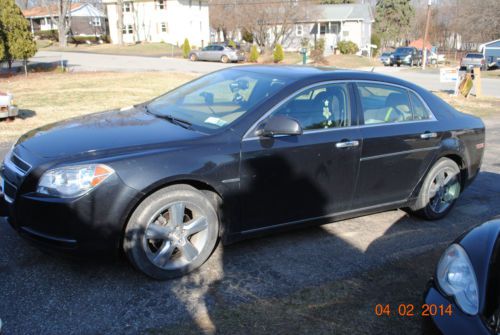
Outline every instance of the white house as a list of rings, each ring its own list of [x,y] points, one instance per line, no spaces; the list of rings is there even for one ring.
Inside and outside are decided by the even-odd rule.
[[[302,39],[306,38],[313,42],[321,37],[325,40],[325,52],[330,53],[335,49],[339,41],[351,41],[357,44],[360,50],[369,52],[371,42],[372,26],[374,18],[371,8],[369,4],[327,4],[323,5],[309,5],[303,13],[302,17],[296,20],[294,28],[290,35],[284,39],[283,44],[286,49],[293,50],[298,50],[301,46]]]
[[[90,4],[86,3],[72,3],[69,11],[71,18],[71,29],[70,33],[73,35],[83,35],[89,36],[93,35],[98,36],[107,34],[107,22],[105,14]],[[23,14],[30,24],[30,29],[34,34],[40,31],[48,31],[57,29],[57,24],[53,22],[51,17],[57,17],[57,5],[52,5],[49,7],[45,6],[35,7],[23,10]]]
[[[126,43],[132,43],[145,41],[150,42],[165,42],[179,45],[183,43],[185,38],[189,39],[191,45],[199,46],[200,47],[209,43],[210,34],[209,21],[209,10],[208,3],[203,0],[139,0],[123,1],[123,27],[118,27],[118,21],[117,0],[103,0],[103,4],[106,6],[108,16],[110,36],[112,43],[117,43],[118,39],[118,29],[122,29],[123,35],[123,41]]]

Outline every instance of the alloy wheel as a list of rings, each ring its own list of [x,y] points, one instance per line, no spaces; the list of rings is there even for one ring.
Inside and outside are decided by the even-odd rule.
[[[444,168],[439,170],[432,182],[429,188],[429,197],[430,205],[432,209],[435,213],[442,213],[446,211],[453,203],[458,197],[460,193],[460,182],[458,174],[450,168]]]
[[[207,218],[197,206],[191,203],[179,201],[174,203],[169,204],[156,213],[149,222],[146,228],[142,241],[143,248],[149,260],[156,266],[162,269],[171,270],[180,268],[194,261],[208,242],[208,222]]]

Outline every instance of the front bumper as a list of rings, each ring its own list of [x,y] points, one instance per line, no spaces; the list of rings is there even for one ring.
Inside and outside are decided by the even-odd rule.
[[[429,284],[424,297],[424,302],[429,305],[452,305],[452,315],[440,315],[425,317],[423,319],[423,329],[425,330],[424,334],[441,334],[445,335],[449,334],[456,335],[468,335],[472,334],[479,335],[492,335],[492,332],[489,330],[481,316],[471,316],[462,312],[454,302],[450,302],[436,287],[434,282],[432,280]]]
[[[411,64],[411,59],[403,59],[399,58],[395,58],[391,60],[392,64],[409,65]]]
[[[0,119],[3,118],[14,117],[18,116],[18,111],[19,113],[18,107],[14,105],[10,106],[6,106],[0,107]]]
[[[0,199],[0,216],[6,217],[7,221],[19,235],[43,248],[78,256],[105,255],[112,255],[119,252],[124,225],[131,207],[139,198],[139,192],[125,185],[118,177],[114,175],[90,192],[76,199],[64,199],[45,196],[32,192],[16,195],[15,199],[7,199],[3,193]]]

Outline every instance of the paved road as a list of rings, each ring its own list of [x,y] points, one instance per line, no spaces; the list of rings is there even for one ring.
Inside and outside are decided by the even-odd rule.
[[[259,298],[286,295],[297,290],[330,282],[351,276],[385,264],[388,260],[406,258],[411,262],[412,256],[438,246],[442,247],[468,228],[500,214],[498,199],[500,189],[500,118],[487,120],[488,131],[487,148],[482,172],[472,186],[466,190],[459,200],[456,207],[446,219],[436,222],[426,222],[409,217],[403,211],[392,211],[339,222],[308,229],[246,241],[227,247],[219,247],[209,261],[197,272],[183,278],[164,282],[152,281],[134,270],[124,259],[108,262],[99,261],[87,262],[62,260],[42,253],[17,236],[5,222],[0,220],[0,317],[4,322],[4,334],[91,334],[120,333],[129,334],[157,330],[179,322],[194,322],[203,327],[210,325],[210,314],[216,305],[225,306],[252,301]],[[0,146],[0,157],[4,154],[8,146]]]
[[[202,74],[214,71],[223,68],[238,65],[232,64],[225,64],[213,62],[191,62],[187,60],[175,58],[161,58],[149,57],[129,56],[107,55],[86,53],[41,51],[29,61],[36,63],[54,63],[65,60],[72,71],[125,71],[129,72],[156,71],[193,72]],[[455,85],[451,83],[439,83],[439,74],[427,73],[420,73],[409,71],[405,68],[387,67],[375,67],[375,72],[387,74],[406,80],[413,82],[430,90],[437,91],[452,91]],[[500,79],[483,78],[483,95],[490,96],[500,97]]]
[[[157,71],[208,73],[235,64],[226,64],[214,62],[192,62],[184,59],[174,58],[143,57],[139,56],[106,55],[89,53],[65,52],[60,52],[40,51],[29,61],[36,63],[54,63],[62,61],[66,61],[71,71],[83,72],[104,71],[136,72]]]

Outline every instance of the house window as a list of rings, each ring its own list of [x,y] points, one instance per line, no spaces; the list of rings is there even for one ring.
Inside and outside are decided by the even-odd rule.
[[[165,9],[166,5],[166,0],[156,0],[155,3],[156,9],[161,10]]]
[[[101,21],[100,17],[93,17],[91,23],[92,26],[99,27],[101,26]]]
[[[299,24],[295,27],[296,36],[300,37],[303,36],[303,25]]]
[[[167,31],[167,24],[166,22],[162,22],[161,25],[161,32],[166,33]]]
[[[123,12],[131,12],[132,10],[132,6],[131,2],[124,2],[123,5]]]
[[[133,34],[133,26],[131,25],[124,25],[123,29],[122,31],[124,35],[129,34]]]

